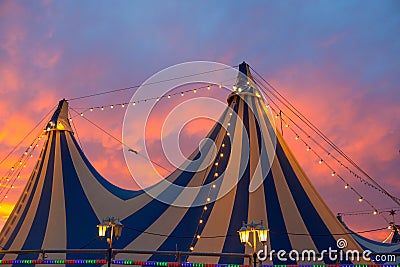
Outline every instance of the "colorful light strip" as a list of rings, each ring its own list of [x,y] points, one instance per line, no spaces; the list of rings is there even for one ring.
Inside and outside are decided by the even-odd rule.
[[[123,260],[113,260],[112,264],[121,265],[131,265],[146,266],[150,266],[171,267],[252,267],[248,265],[228,264],[216,264],[196,263],[192,263],[184,262],[180,263],[176,262],[161,262],[149,261],[145,262],[141,261]]]
[[[141,261],[123,260],[115,260],[111,263],[118,265],[126,265],[149,266],[153,266],[176,267],[252,267],[249,265],[225,264],[217,264],[195,263],[190,263],[184,262],[180,263],[174,262],[161,262],[149,261],[145,262]],[[261,267],[400,267],[400,264],[383,264],[379,265],[375,264],[367,265],[369,264],[331,264],[333,265],[327,264],[310,264],[308,265],[261,265]]]
[[[58,259],[56,260],[0,260],[0,265],[7,264],[30,264],[34,265],[39,264],[47,264],[51,265],[64,264],[87,264],[85,265],[94,264],[105,264],[108,262],[104,259],[100,260],[70,260]]]
[[[113,260],[111,264],[120,265],[129,265],[144,266],[167,267],[252,267],[249,265],[227,264],[218,264],[196,263],[192,263],[184,262],[180,263],[176,262],[168,262],[146,261],[120,260]],[[47,264],[51,265],[64,264],[107,264],[107,260],[103,259],[99,260],[92,259],[86,260],[79,259],[75,260],[57,259],[53,260],[0,260],[0,265],[7,264],[29,264],[33,265],[38,264]],[[261,265],[261,267],[400,267],[400,264],[336,264],[311,264],[307,265]]]

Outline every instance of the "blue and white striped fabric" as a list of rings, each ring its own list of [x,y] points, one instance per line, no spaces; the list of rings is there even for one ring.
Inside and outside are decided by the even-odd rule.
[[[363,250],[328,208],[290,151],[282,137],[277,134],[265,104],[251,77],[247,64],[241,64],[240,71],[246,75],[245,80],[238,78],[237,85],[245,89],[231,94],[228,99],[229,105],[208,136],[225,156],[218,159],[218,170],[223,174],[210,198],[219,200],[207,204],[207,211],[201,206],[183,208],[165,204],[151,197],[143,191],[132,191],[119,188],[110,183],[97,172],[85,156],[75,139],[68,121],[68,103],[63,99],[48,126],[47,138],[39,159],[21,196],[0,235],[0,244],[5,250],[107,248],[106,241],[98,239],[96,226],[104,217],[112,215],[120,218],[126,229],[119,240],[114,243],[114,248],[167,251],[189,251],[192,245],[195,252],[252,253],[252,249],[241,244],[237,232],[243,221],[263,221],[265,226],[271,230],[267,247],[276,251],[283,249],[288,252],[295,249],[299,251],[312,249],[318,252],[330,248],[337,249],[336,240],[345,238],[348,244],[346,249]],[[188,187],[211,183],[216,180],[211,167],[195,172],[176,170],[167,179],[175,184]],[[178,203],[182,192],[171,190],[161,182],[152,187],[153,192]],[[220,257],[203,258],[191,256],[186,260],[194,262],[225,263],[243,263],[243,259]],[[175,261],[175,257],[155,255],[136,255],[135,260],[152,260]],[[38,257],[30,254],[17,256],[7,255],[3,259],[28,259]],[[265,264],[303,264],[288,259],[285,263],[275,259]],[[234,185],[225,196],[218,195],[234,183]],[[70,255],[48,255],[55,258],[70,258]],[[193,203],[199,200],[204,195],[200,192],[198,196],[194,196]],[[94,258],[96,255],[78,255],[82,258]],[[190,158],[199,157],[199,152],[195,151]],[[203,150],[213,153],[211,146]],[[238,116],[231,116],[232,109]],[[247,134],[248,142],[243,141]],[[238,173],[242,168],[243,174]],[[197,240],[196,235],[202,236]]]

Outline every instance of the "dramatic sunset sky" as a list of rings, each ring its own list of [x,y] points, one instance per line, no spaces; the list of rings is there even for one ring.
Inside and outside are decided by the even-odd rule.
[[[232,66],[237,65],[244,60],[273,85],[371,176],[396,197],[400,197],[400,1],[147,1],[44,1],[0,1],[0,161],[4,158],[59,100],[140,84],[156,72],[175,64],[196,60],[220,62]],[[78,116],[74,121],[83,150],[96,168],[103,176],[119,186],[132,189],[137,188],[127,169],[120,144]],[[288,132],[285,136],[311,180],[334,213],[369,210],[365,203],[358,203],[356,196],[343,188],[343,184],[330,175],[329,169],[323,169]],[[124,108],[92,112],[86,117],[121,139]],[[135,91],[129,91],[69,102],[72,109],[128,102]],[[207,133],[211,125],[208,121],[201,120],[186,127],[182,134],[183,151],[187,155]],[[5,199],[1,193],[0,228],[4,224],[28,177],[34,161],[30,161],[26,170]],[[387,223],[381,217],[372,215],[345,216],[344,220],[352,229],[360,231],[386,227]],[[379,209],[399,207],[385,196],[354,180],[352,185]],[[16,152],[0,165],[0,176],[4,175],[33,139],[31,135]],[[390,233],[386,230],[364,234],[381,241]],[[211,91],[200,94],[226,101],[226,93]],[[176,103],[173,98],[169,105]],[[395,216],[399,224],[400,216]]]

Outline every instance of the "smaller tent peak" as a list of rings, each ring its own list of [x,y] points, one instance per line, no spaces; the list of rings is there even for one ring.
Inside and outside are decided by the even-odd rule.
[[[72,131],[71,125],[70,125],[68,117],[68,104],[67,100],[63,99],[61,100],[60,100],[57,108],[47,125],[45,130],[48,131],[56,130],[67,131]]]

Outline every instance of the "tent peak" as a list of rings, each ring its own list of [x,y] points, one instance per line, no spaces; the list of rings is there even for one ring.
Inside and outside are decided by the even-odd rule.
[[[242,78],[245,78],[246,76],[247,80],[247,81],[251,82],[255,83],[254,82],[252,75],[250,71],[250,66],[244,61],[240,64],[239,65],[239,72],[245,75],[245,77]]]
[[[66,131],[72,131],[71,125],[70,125],[68,117],[68,101],[65,99],[61,99],[63,100],[60,100],[57,108],[47,125],[45,129],[47,131],[57,130]]]
[[[239,95],[248,95],[256,97],[261,97],[261,94],[258,89],[256,84],[250,71],[250,67],[244,60],[238,67],[238,72],[236,82],[233,88],[233,92],[228,96],[228,103],[230,104],[233,99],[234,96]]]

